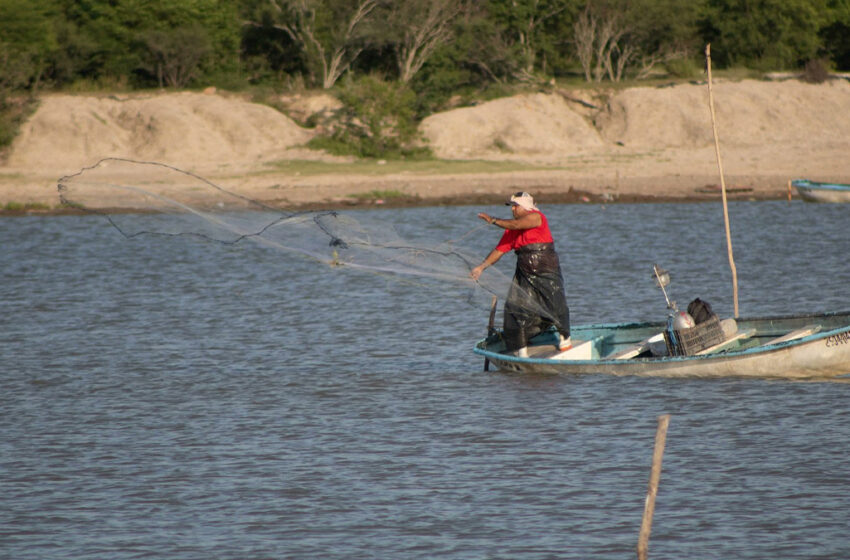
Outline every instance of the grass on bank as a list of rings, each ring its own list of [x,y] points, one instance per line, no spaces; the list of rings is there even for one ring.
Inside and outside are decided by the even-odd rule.
[[[525,164],[520,162],[471,160],[443,160],[437,159],[415,160],[353,159],[349,161],[333,162],[306,160],[281,160],[267,164],[270,169],[264,173],[285,173],[297,176],[334,175],[355,175],[378,176],[397,174],[431,175],[436,174],[466,174],[515,171],[553,168],[549,166]]]
[[[435,158],[410,160],[396,159],[363,159],[353,158],[343,161],[283,160],[268,163],[265,170],[251,175],[274,174],[286,173],[293,176],[348,175],[382,176],[399,174],[420,175],[453,175],[514,172],[523,171],[546,171],[584,169],[609,165],[659,154],[652,152],[635,153],[630,152],[621,154],[614,153],[604,155],[592,154],[581,154],[566,156],[558,161],[547,163],[534,163],[506,160],[499,161],[479,160],[448,160]]]
[[[25,203],[13,201],[9,201],[4,205],[0,206],[0,212],[15,213],[34,211],[46,211],[52,208],[48,205],[43,203],[33,202],[29,202]]]
[[[411,195],[409,195],[397,190],[372,190],[365,192],[352,194],[348,197],[358,200],[388,200],[408,198]]]

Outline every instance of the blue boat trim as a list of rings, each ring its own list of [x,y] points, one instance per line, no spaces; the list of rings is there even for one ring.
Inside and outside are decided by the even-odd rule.
[[[712,354],[685,356],[667,356],[621,359],[562,360],[558,360],[558,362],[573,364],[603,364],[608,365],[635,362],[657,363],[666,362],[678,362],[700,360],[706,360],[771,352],[785,347],[832,336],[846,330],[846,327],[841,327],[828,331],[824,331],[796,339],[767,345]],[[526,358],[485,350],[481,347],[487,340],[482,338],[475,346],[474,353],[493,359],[511,362],[551,364],[553,360],[549,358]]]

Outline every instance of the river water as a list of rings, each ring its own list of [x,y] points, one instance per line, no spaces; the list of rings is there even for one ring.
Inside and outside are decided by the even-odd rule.
[[[456,290],[316,263],[252,243],[229,246],[183,238],[124,238],[99,217],[64,216],[0,219],[0,490],[0,557],[19,559],[143,558],[462,559],[633,558],[640,526],[658,414],[672,414],[650,543],[650,558],[838,559],[850,557],[850,482],[846,476],[850,441],[850,385],[842,382],[542,376],[486,373],[471,348],[486,330],[487,308]],[[544,205],[561,255],[574,324],[665,318],[665,299],[650,279],[653,262],[672,271],[671,295],[684,305],[695,296],[709,301],[722,317],[732,314],[732,287],[720,204]],[[777,202],[733,202],[730,211],[742,316],[850,309],[850,206]],[[504,206],[354,211],[359,220],[396,224],[406,235],[439,243],[479,227],[478,210],[507,215]],[[467,238],[469,251],[483,258],[498,238],[498,230],[486,226]],[[510,275],[513,256],[498,264]]]

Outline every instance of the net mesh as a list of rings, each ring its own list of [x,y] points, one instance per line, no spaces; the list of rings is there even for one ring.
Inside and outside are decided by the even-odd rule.
[[[450,285],[460,290],[465,300],[477,307],[488,308],[493,294],[502,299],[510,286],[511,276],[491,267],[477,282],[468,274],[483,258],[479,251],[463,246],[472,233],[488,226],[482,225],[466,232],[458,239],[431,244],[423,244],[400,236],[394,226],[372,213],[366,217],[338,211],[309,211],[287,212],[229,191],[198,175],[166,164],[115,158],[107,158],[74,174],[63,177],[58,182],[59,196],[64,205],[103,216],[126,238],[148,235],[165,236],[190,236],[221,244],[258,243],[283,253],[292,254],[344,269],[355,269],[417,282],[442,291]]]

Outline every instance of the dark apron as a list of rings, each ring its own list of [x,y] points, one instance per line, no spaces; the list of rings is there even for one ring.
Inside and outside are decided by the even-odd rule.
[[[552,243],[537,243],[523,246],[516,250],[517,264],[513,281],[504,308],[504,323],[503,336],[507,351],[514,351],[527,345],[529,339],[549,327],[554,325],[565,338],[570,336],[569,310],[566,300],[563,279],[557,254]]]

